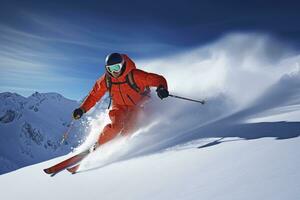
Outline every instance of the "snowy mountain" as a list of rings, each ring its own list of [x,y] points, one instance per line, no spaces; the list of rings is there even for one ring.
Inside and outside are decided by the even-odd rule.
[[[0,128],[1,137],[0,152],[0,174],[2,174],[19,168],[25,166],[39,162],[58,156],[63,155],[71,151],[71,149],[77,145],[76,140],[70,140],[61,146],[60,142],[63,132],[67,130],[71,119],[70,115],[71,115],[73,109],[78,106],[78,102],[67,99],[61,95],[56,93],[40,93],[36,92],[27,98],[14,93],[4,92],[6,93],[0,93]]]

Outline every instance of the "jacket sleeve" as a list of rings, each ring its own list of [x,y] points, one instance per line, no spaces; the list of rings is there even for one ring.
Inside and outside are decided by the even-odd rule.
[[[136,74],[136,81],[139,81],[143,83],[143,85],[151,87],[157,87],[161,85],[166,89],[168,89],[167,81],[166,80],[163,76],[153,73],[149,73],[142,70],[136,69],[138,70],[135,70],[134,74]]]
[[[80,107],[86,112],[87,112],[102,98],[107,90],[106,84],[105,81],[105,74],[98,79],[94,85],[93,89],[91,90],[89,94],[81,105]]]

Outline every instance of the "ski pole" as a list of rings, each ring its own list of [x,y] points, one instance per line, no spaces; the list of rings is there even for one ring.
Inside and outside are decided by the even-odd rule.
[[[205,104],[205,100],[196,100],[192,99],[179,96],[175,95],[169,94],[170,97],[172,97],[185,100],[199,103],[204,104]]]
[[[60,143],[60,144],[64,144],[63,143],[67,138],[69,134],[69,133],[71,130],[74,124],[74,121],[76,120],[72,119],[72,122],[71,120],[70,125],[67,130],[64,134],[62,139]]]

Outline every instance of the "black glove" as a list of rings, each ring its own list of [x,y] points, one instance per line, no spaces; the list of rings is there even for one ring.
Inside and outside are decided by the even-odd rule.
[[[74,110],[73,113],[73,118],[76,120],[80,119],[84,113],[84,110],[82,108],[78,108]]]
[[[161,84],[159,87],[157,87],[156,91],[159,98],[161,99],[165,98],[169,96],[169,91],[162,86]]]

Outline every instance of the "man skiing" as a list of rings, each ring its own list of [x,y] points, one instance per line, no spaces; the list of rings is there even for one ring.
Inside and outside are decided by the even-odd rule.
[[[109,113],[111,123],[106,125],[102,131],[94,147],[95,148],[111,140],[119,134],[125,135],[133,131],[136,124],[137,116],[141,109],[141,106],[145,100],[149,98],[150,87],[156,87],[157,96],[162,99],[168,97],[169,95],[166,79],[160,75],[146,72],[136,68],[135,64],[126,54],[113,53],[106,56],[105,65],[106,73],[98,79],[87,97],[81,105],[81,106],[73,111],[73,118],[77,120],[81,118],[83,114],[87,112],[103,97],[106,92],[108,92],[112,102],[112,107]]]
[[[138,115],[142,108],[143,104],[149,97],[150,91],[150,87],[157,87],[156,91],[159,98],[163,99],[169,96],[172,97],[204,104],[204,100],[200,101],[170,94],[169,95],[166,79],[160,75],[146,72],[136,68],[135,64],[127,55],[116,53],[112,53],[106,57],[105,66],[106,72],[97,81],[87,97],[81,105],[81,106],[73,111],[73,118],[78,120],[87,112],[108,92],[113,106],[109,112],[111,123],[106,125],[102,131],[93,149],[87,149],[67,159],[48,168],[44,169],[44,172],[53,176],[66,169],[73,174],[77,173],[80,166],[80,162],[90,154],[91,150],[94,150],[101,145],[115,138],[118,134],[125,135],[133,132],[137,124]]]
[[[125,135],[133,132],[136,127],[138,115],[142,108],[143,104],[149,97],[150,91],[150,87],[157,87],[156,91],[159,98],[163,99],[169,96],[172,97],[204,104],[204,100],[200,101],[170,94],[169,95],[166,79],[160,75],[146,72],[136,68],[135,64],[127,55],[116,53],[112,53],[106,57],[105,66],[106,72],[97,81],[87,97],[81,105],[81,106],[73,111],[73,118],[77,120],[81,118],[83,114],[87,112],[108,92],[113,106],[109,112],[111,123],[106,125],[102,131],[97,141],[94,146],[94,150],[101,145],[115,138],[118,134]],[[67,159],[48,168],[44,169],[44,172],[53,176],[66,169],[73,174],[77,173],[80,166],[80,162],[90,154],[91,149],[87,149]]]

